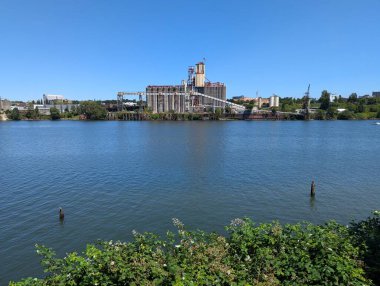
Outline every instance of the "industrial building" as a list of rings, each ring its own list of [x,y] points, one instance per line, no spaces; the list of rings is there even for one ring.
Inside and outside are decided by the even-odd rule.
[[[223,108],[228,104],[226,100],[226,88],[225,84],[218,82],[213,83],[206,80],[205,69],[205,62],[198,62],[195,67],[191,66],[188,69],[188,76],[187,81],[183,80],[181,85],[150,85],[146,87],[146,95],[147,107],[152,110],[153,113],[168,112],[174,112],[178,113],[189,112],[202,112],[208,109]]]
[[[269,106],[270,108],[275,107],[277,107],[275,108],[279,107],[279,96],[275,95],[272,95],[269,100]]]
[[[65,99],[63,95],[57,95],[47,94],[43,94],[43,104],[45,105],[49,104],[62,103]]]
[[[248,102],[253,101],[257,107],[257,108],[261,109],[263,106],[272,108],[276,107],[275,108],[279,107],[279,96],[278,96],[274,94],[268,98],[259,97],[251,98],[253,97],[237,96],[232,98],[232,100],[236,101],[240,102],[238,101]]]

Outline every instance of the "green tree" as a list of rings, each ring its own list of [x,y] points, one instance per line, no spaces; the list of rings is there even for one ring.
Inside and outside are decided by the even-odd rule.
[[[326,119],[336,119],[337,117],[337,109],[334,107],[331,106],[327,109],[326,114]]]
[[[356,113],[358,110],[358,106],[356,104],[352,103],[347,103],[347,108],[348,110]]]
[[[34,110],[33,115],[33,119],[40,119],[40,114],[38,106],[36,106],[36,108]]]
[[[356,103],[358,99],[358,97],[356,93],[353,93],[349,96],[348,101],[349,102]]]
[[[71,112],[74,116],[78,115],[77,107],[74,105],[71,107]]]
[[[320,109],[324,110],[328,110],[330,106],[330,94],[327,90],[323,90],[320,98],[319,100],[320,104],[321,102]]]
[[[19,108],[14,108],[10,113],[9,118],[12,120],[20,120],[21,118],[20,113],[18,109]]]
[[[221,117],[222,113],[222,109],[220,108],[216,108],[215,111],[215,118],[218,119]]]
[[[52,120],[57,120],[61,118],[60,116],[60,112],[59,111],[56,107],[52,107],[51,109],[50,107],[50,115]]]
[[[376,98],[375,98],[371,97],[373,98],[368,98],[367,101],[368,106],[369,105],[373,105],[377,103],[376,100]]]
[[[90,101],[86,101],[81,103],[78,109],[80,114],[84,115],[87,119],[92,120],[103,120],[107,117],[107,112],[105,108],[98,102]]]
[[[360,113],[363,113],[365,110],[364,103],[361,101],[360,100],[357,111]]]
[[[28,108],[27,112],[25,113],[25,117],[29,119],[31,119],[33,116],[34,110],[32,108]]]

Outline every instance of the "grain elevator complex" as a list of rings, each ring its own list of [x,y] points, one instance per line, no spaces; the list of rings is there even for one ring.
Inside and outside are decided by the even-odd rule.
[[[195,68],[192,66],[188,68],[188,76],[187,81],[182,81],[182,85],[150,85],[146,87],[147,104],[148,108],[152,110],[153,113],[170,112],[170,111],[179,113],[186,112],[202,112],[206,108],[224,108],[226,104],[226,86],[222,83],[219,82],[213,83],[206,81],[205,72],[205,62],[200,62],[196,64]],[[189,94],[188,99],[185,93]],[[201,94],[208,96],[209,97],[202,96]]]
[[[188,73],[187,80],[182,80],[181,85],[147,85],[145,92],[118,92],[118,102],[122,104],[124,94],[125,95],[138,95],[141,102],[142,100],[142,96],[146,95],[146,107],[153,113],[157,113],[172,112],[176,113],[214,111],[218,108],[223,109],[228,106],[235,110],[245,110],[244,106],[233,103],[226,100],[226,87],[224,83],[218,82],[211,82],[207,80],[205,71],[206,69],[204,62],[200,62],[193,66],[188,67]]]

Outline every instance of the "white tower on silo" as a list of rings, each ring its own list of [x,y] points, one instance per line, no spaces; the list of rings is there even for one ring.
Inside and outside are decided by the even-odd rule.
[[[196,64],[196,68],[195,83],[195,87],[204,87],[205,85],[205,66],[204,62],[200,62]]]

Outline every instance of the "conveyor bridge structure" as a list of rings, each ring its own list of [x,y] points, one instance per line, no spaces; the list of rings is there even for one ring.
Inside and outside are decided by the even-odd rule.
[[[149,92],[117,92],[117,101],[118,111],[122,111],[124,107],[123,103],[124,101],[124,96],[139,96],[138,104],[140,113],[143,109],[143,97],[144,95],[147,103],[149,99],[153,104],[153,113],[174,111],[179,113],[188,112],[196,112],[203,111],[204,108],[212,108],[215,113],[215,108],[222,106],[222,107],[229,106],[231,110],[237,113],[241,113],[246,109],[245,106],[241,105],[225,100],[194,91],[187,92],[159,92],[155,93]],[[200,104],[201,100],[199,99],[208,99],[209,104]]]

